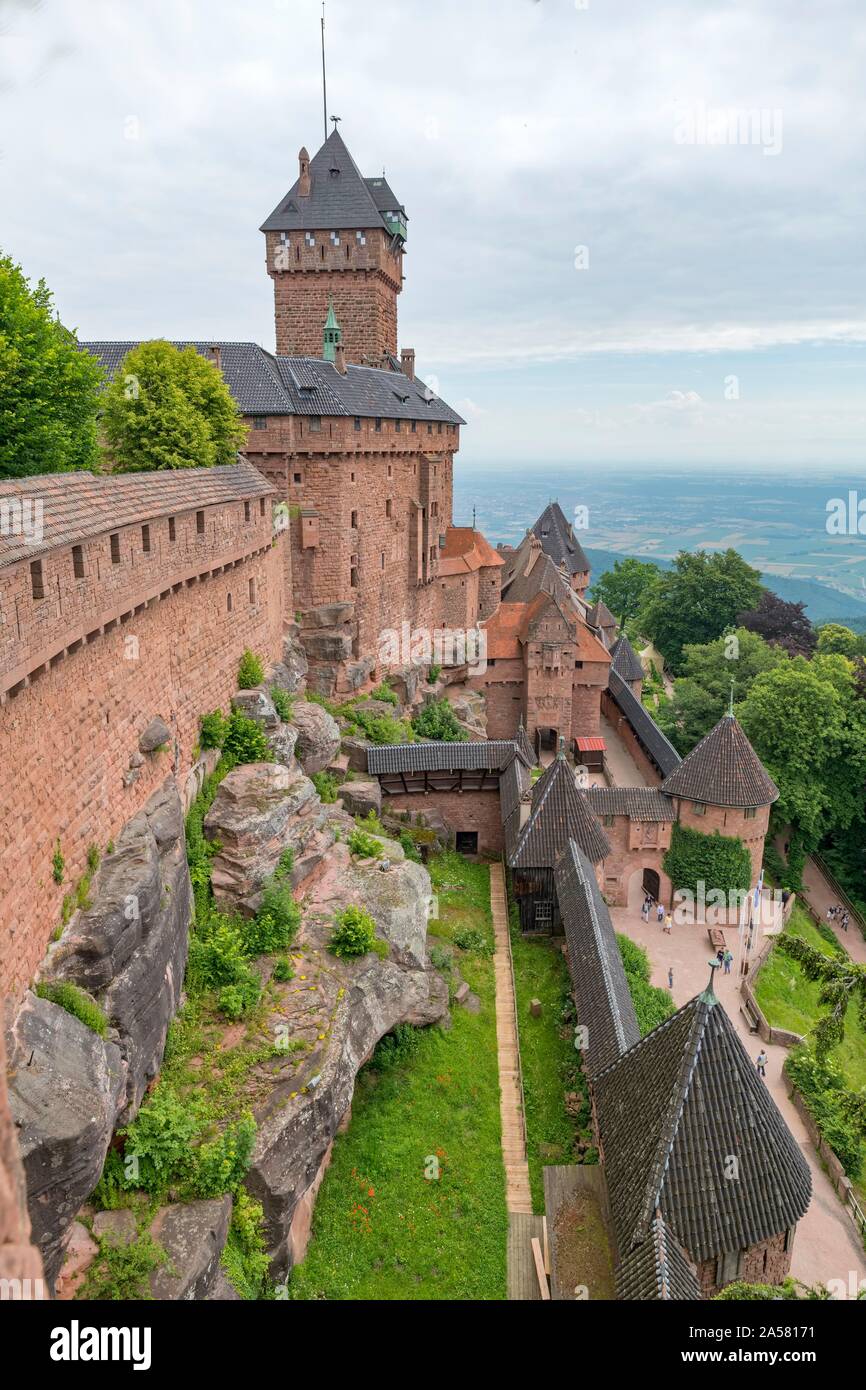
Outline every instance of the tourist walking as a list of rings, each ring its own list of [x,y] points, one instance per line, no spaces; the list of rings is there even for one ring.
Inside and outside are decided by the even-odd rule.
[[[726,948],[723,958],[724,974],[730,974],[733,957],[731,950]]]
[[[661,925],[664,921],[665,913],[663,906],[660,901],[657,905],[657,922]]]
[[[847,910],[843,912],[841,919],[841,926],[843,931],[847,932],[849,927],[850,915]]]
[[[650,900],[645,897],[641,911],[641,915],[642,921],[647,925],[649,918]]]
[[[672,915],[670,911],[668,911],[664,919],[664,930],[666,934],[671,934],[672,930]]]
[[[756,1064],[758,1074],[764,1079],[766,1079],[766,1067],[768,1059],[768,1056],[762,1047],[757,1057]]]
[[[668,986],[671,991],[673,988],[673,980],[674,982],[673,968],[669,966],[668,975]]]
[[[721,947],[717,950],[716,956],[719,966],[723,964],[725,952],[725,948]]]

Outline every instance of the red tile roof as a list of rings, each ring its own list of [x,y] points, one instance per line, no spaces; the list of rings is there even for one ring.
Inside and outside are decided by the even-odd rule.
[[[505,563],[502,557],[490,545],[481,533],[470,527],[448,527],[445,534],[445,544],[440,552],[439,575],[448,575],[473,572],[485,567],[502,567]]]

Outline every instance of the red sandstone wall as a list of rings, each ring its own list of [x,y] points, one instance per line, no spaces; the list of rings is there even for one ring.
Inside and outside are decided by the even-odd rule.
[[[626,816],[615,816],[612,825],[604,824],[603,831],[611,845],[611,852],[604,860],[599,873],[599,883],[608,903],[613,906],[628,906],[629,888],[636,873],[640,883],[643,868],[650,868],[659,873],[661,901],[667,905],[672,903],[672,891],[670,881],[662,869],[664,854],[670,844],[671,822],[651,823],[631,821]],[[656,835],[656,844],[652,843],[653,831]]]
[[[455,831],[477,831],[479,854],[499,854],[504,847],[498,790],[491,791],[437,792],[428,794],[404,794],[383,796],[383,808],[388,811],[409,810],[413,816],[433,806]]]
[[[485,674],[473,677],[467,682],[470,688],[481,690],[485,697],[487,721],[487,735],[490,740],[513,738],[525,709],[524,671],[522,660],[497,659],[492,667],[489,662]]]
[[[238,660],[247,646],[269,661],[279,657],[283,624],[283,539],[214,577],[179,587],[67,656],[0,708],[0,766],[3,770],[4,811],[0,858],[0,992],[19,993],[30,982],[60,919],[62,898],[82,876],[90,843],[102,849],[173,769],[182,778],[190,769],[200,715],[218,706],[225,708],[236,686]],[[156,714],[172,728],[176,746],[146,757],[129,787],[123,784],[143,729]],[[58,838],[65,861],[64,883],[59,886],[52,879],[52,856]],[[250,580],[255,580],[255,599],[250,598]]]
[[[358,239],[354,230],[338,233],[340,245],[335,245],[328,230],[312,232],[315,244],[311,247],[303,233],[288,233],[288,243],[281,243],[280,233],[266,233],[267,266],[274,283],[276,352],[287,355],[306,355],[321,358],[323,351],[323,329],[331,299],[342,331],[342,342],[349,362],[359,363],[365,355],[378,358],[383,351],[397,352],[397,296],[402,286],[402,253],[391,251],[391,239],[383,229],[366,229],[364,245]]]
[[[790,1272],[793,1244],[793,1238],[788,1242],[789,1248],[785,1249],[786,1239],[785,1232],[745,1249],[740,1255],[740,1269],[735,1280],[750,1283],[764,1283],[774,1285],[781,1283]],[[716,1283],[717,1261],[711,1260],[698,1265],[698,1276],[703,1297],[708,1299],[713,1297],[723,1286]]]

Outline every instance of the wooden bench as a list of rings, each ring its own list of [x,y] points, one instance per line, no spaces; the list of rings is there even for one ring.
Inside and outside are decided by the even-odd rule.
[[[719,949],[726,950],[726,942],[722,929],[716,926],[711,926],[706,930],[712,947],[716,953]]]
[[[746,998],[742,998],[740,1008],[740,1010],[749,1025],[750,1034],[756,1034],[759,1029],[759,1020],[754,1010]]]

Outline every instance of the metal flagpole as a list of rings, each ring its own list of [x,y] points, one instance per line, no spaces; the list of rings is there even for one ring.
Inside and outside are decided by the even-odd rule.
[[[323,114],[324,136],[326,142],[328,137],[327,126],[328,121],[327,114],[326,78],[325,55],[325,0],[322,0],[321,35],[322,59],[323,95]]]

